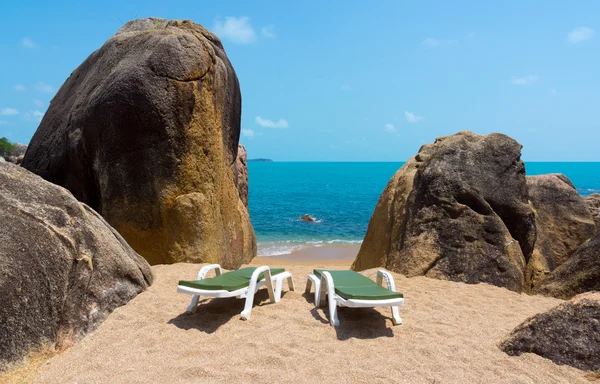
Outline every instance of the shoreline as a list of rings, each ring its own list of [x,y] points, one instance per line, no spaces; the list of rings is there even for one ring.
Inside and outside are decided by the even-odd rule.
[[[346,263],[354,261],[360,249],[361,245],[359,244],[337,244],[333,245],[327,244],[325,245],[312,245],[293,250],[289,253],[269,256],[264,256],[258,255],[255,257],[265,260],[272,260],[299,263],[318,262],[327,261],[342,262]]]

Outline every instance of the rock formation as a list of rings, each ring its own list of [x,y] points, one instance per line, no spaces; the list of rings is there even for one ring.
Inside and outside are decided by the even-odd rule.
[[[590,291],[600,291],[600,232],[597,232],[593,238],[582,246],[566,261],[558,267],[541,282],[539,286],[534,288],[533,292],[536,293],[560,298],[564,299],[568,299],[578,294]]]
[[[536,237],[534,214],[529,204],[524,165],[520,158],[521,144],[502,134],[479,135],[469,132],[461,132],[454,135],[436,139],[434,144],[426,145],[393,176],[381,196],[370,221],[367,233],[352,269],[359,270],[382,266],[408,276],[425,275],[431,277],[471,283],[486,282],[520,292],[525,288],[524,279],[525,266],[533,251]]]
[[[307,222],[316,222],[316,219],[310,215],[308,214],[306,214],[302,216],[301,215],[300,220]]]
[[[68,345],[95,328],[116,308],[126,303],[149,285],[152,280],[150,267],[103,218],[87,206],[77,201],[66,189],[52,184],[18,166],[8,163],[0,163],[0,252],[0,351],[0,366],[23,357],[29,350],[38,348],[47,343]]]
[[[524,353],[534,353],[551,360],[558,364],[572,366],[584,370],[600,370],[600,292],[581,295],[546,312],[533,316],[518,326],[500,346],[503,351],[510,355],[520,355]]]
[[[244,146],[240,145],[238,147],[238,152],[235,164],[235,184],[238,190],[240,198],[246,207],[248,207],[248,178],[247,155],[246,150]]]
[[[528,287],[533,288],[539,285],[541,281],[555,269],[567,261],[580,246],[594,235],[596,228],[591,214],[585,202],[567,177],[559,174],[552,174],[548,175],[534,176],[527,177],[530,201],[535,211],[537,235],[534,251],[527,267],[526,279]]]
[[[127,241],[132,247],[152,264],[180,262],[218,262],[227,268],[236,268],[256,255],[256,241],[247,210],[234,183],[240,130],[241,96],[237,77],[218,38],[203,27],[188,21],[173,21],[151,18],[128,22],[98,50],[91,54],[71,75],[57,93],[32,140],[22,165],[46,179],[70,190],[77,198],[99,212]]]
[[[591,213],[597,228],[597,230],[600,230],[600,194],[595,193],[588,196],[584,197],[584,201],[585,201]]]

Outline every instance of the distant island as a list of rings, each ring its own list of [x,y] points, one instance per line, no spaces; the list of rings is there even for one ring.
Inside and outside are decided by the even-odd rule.
[[[254,159],[249,159],[246,161],[251,162],[273,162],[273,160],[271,159],[261,158],[258,158]]]

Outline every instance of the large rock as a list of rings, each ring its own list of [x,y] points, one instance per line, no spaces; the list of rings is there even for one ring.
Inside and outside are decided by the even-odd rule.
[[[237,77],[218,38],[203,27],[188,21],[173,21],[152,18],[128,22],[98,50],[91,54],[70,76],[54,98],[27,150],[23,166],[50,181],[67,188],[80,200],[91,206],[119,231],[131,246],[152,264],[179,262],[220,262],[225,268],[235,268],[256,255],[256,241],[247,210],[235,185],[234,176],[240,130],[241,96]]]
[[[245,147],[242,145],[238,145],[238,152],[235,164],[235,184],[238,190],[240,198],[246,207],[248,207],[248,188],[249,184],[248,179],[247,153]]]
[[[534,251],[527,267],[526,279],[529,287],[534,288],[555,269],[567,261],[580,246],[594,235],[596,228],[593,218],[585,202],[568,178],[560,174],[552,174],[548,175],[534,176],[527,177],[530,201],[535,211],[537,235]]]
[[[541,282],[539,286],[534,288],[534,293],[568,299],[578,294],[590,291],[600,291],[600,232],[597,232],[593,238],[582,246],[565,262],[557,268]]]
[[[149,285],[152,279],[150,267],[103,218],[87,206],[77,201],[66,189],[52,184],[18,166],[8,163],[0,163],[0,256],[0,345],[0,366],[23,357],[28,351],[48,344],[69,345],[96,327],[116,308],[126,303]]]
[[[558,364],[572,366],[584,370],[600,370],[600,293],[581,295],[546,312],[533,316],[513,330],[506,340],[500,344],[500,348],[509,355],[520,355],[524,353],[534,353],[551,360]]]
[[[529,205],[524,165],[520,158],[521,144],[502,134],[479,135],[469,132],[461,132],[454,135],[436,139],[434,144],[426,145],[395,174],[380,197],[353,268],[359,270],[376,267],[383,267],[410,276],[424,275],[436,278],[471,283],[486,282],[520,292],[524,287],[524,274],[526,263],[532,253],[536,237],[534,213]]]
[[[585,201],[591,213],[595,223],[598,230],[600,230],[600,194],[596,193],[584,197],[584,201]]]

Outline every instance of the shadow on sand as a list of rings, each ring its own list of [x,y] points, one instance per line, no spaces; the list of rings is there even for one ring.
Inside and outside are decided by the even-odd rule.
[[[338,318],[341,324],[335,328],[338,340],[346,340],[351,338],[366,339],[375,339],[381,337],[394,337],[393,330],[387,326],[386,317],[379,312],[372,308],[354,308],[338,307]],[[319,308],[315,307],[310,311],[312,316],[321,323],[329,325],[329,311],[327,306]],[[314,294],[303,294],[303,297],[309,302],[314,304]]]
[[[185,312],[170,320],[167,324],[172,324],[181,329],[187,330],[194,329],[210,334],[213,333],[220,327],[233,319],[238,320],[245,304],[245,299],[229,298],[217,298],[215,299],[204,299],[199,302],[196,313],[191,313]],[[254,310],[258,307],[264,305],[270,305],[268,293],[266,289],[261,289],[254,295]],[[282,293],[282,300],[284,296]]]

